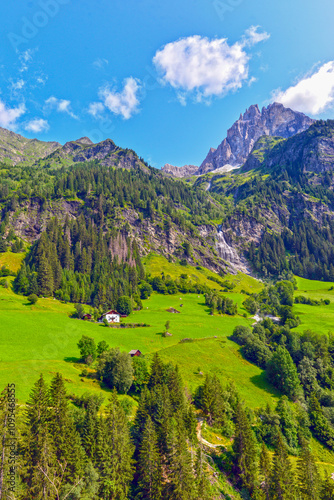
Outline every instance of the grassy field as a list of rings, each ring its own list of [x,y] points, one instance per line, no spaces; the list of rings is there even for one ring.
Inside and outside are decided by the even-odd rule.
[[[296,277],[298,290],[295,291],[295,296],[302,295],[316,300],[329,299],[331,303],[328,305],[313,306],[302,304],[294,304],[294,312],[301,318],[301,323],[295,330],[300,332],[309,329],[320,334],[326,334],[330,331],[334,332],[334,289],[331,290],[334,284],[330,282],[316,281],[307,280],[303,278]]]
[[[249,394],[249,404],[253,405],[250,388],[252,378],[261,377],[261,370],[242,359],[235,344],[227,339],[237,324],[250,325],[254,321],[249,317],[243,317],[245,311],[241,304],[245,296],[237,292],[242,289],[256,289],[262,286],[251,277],[240,275],[226,277],[237,284],[234,291],[228,294],[239,306],[239,313],[236,317],[226,316],[210,316],[202,295],[192,294],[180,294],[172,296],[153,294],[150,299],[143,302],[143,310],[132,313],[126,321],[130,323],[147,323],[149,327],[120,329],[107,328],[103,325],[78,320],[70,317],[74,311],[73,305],[61,303],[53,299],[39,299],[36,305],[29,305],[25,297],[14,294],[11,290],[0,287],[0,313],[1,317],[0,330],[0,387],[9,382],[15,382],[17,386],[17,396],[20,402],[25,402],[33,384],[42,371],[48,382],[58,370],[65,376],[69,392],[80,394],[86,391],[102,391],[96,380],[80,377],[83,367],[78,361],[79,354],[77,344],[82,335],[92,336],[97,342],[105,339],[112,348],[118,346],[122,350],[140,349],[146,356],[159,350],[165,358],[179,363],[192,389],[201,381],[191,372],[201,364],[203,371],[209,370],[218,371],[220,363],[224,368],[222,379],[228,380],[229,365],[231,365],[231,378],[236,378],[237,385],[245,395]],[[210,275],[215,275],[209,271],[170,264],[167,260],[153,256],[145,262],[153,276],[156,268],[174,277],[185,272],[213,286],[218,285],[206,278]],[[17,270],[18,257],[22,258],[23,254],[12,254],[8,252],[1,255],[2,261],[7,263],[12,270]],[[172,337],[163,338],[164,324],[169,320]],[[183,338],[200,339],[211,339],[190,344],[178,344]],[[179,310],[181,314],[173,314],[166,311],[171,307]],[[257,401],[261,401],[262,389],[258,387],[258,396]],[[264,397],[272,398],[270,391]],[[223,341],[228,348],[222,350]],[[197,358],[195,368],[192,361]]]
[[[0,253],[0,267],[4,266],[8,267],[11,271],[16,272],[18,271],[21,265],[23,259],[25,255],[24,253],[13,253],[8,251],[4,253]]]
[[[77,343],[83,334],[93,337],[96,343],[105,339],[112,348],[118,346],[122,350],[140,349],[149,360],[152,354],[158,350],[164,361],[178,364],[184,380],[190,391],[194,391],[207,373],[217,375],[223,383],[234,382],[238,391],[249,407],[256,408],[267,403],[274,405],[279,397],[278,392],[267,382],[263,371],[242,357],[239,346],[228,339],[236,325],[250,325],[254,322],[241,305],[246,295],[240,293],[242,289],[252,293],[263,288],[261,283],[248,276],[239,274],[223,277],[236,285],[227,295],[239,304],[238,316],[211,316],[205,304],[203,295],[191,294],[163,295],[153,294],[150,299],[143,301],[143,310],[132,313],[127,319],[127,323],[147,323],[149,327],[120,329],[107,328],[103,325],[70,318],[74,310],[73,304],[65,304],[53,299],[39,299],[36,305],[29,305],[25,297],[14,294],[11,290],[0,287],[0,388],[9,383],[16,383],[16,396],[21,404],[27,400],[32,386],[42,372],[48,382],[58,372],[62,373],[66,381],[68,392],[79,395],[85,392],[102,393],[107,400],[110,391],[101,388],[98,380],[80,376],[85,365],[79,364]],[[302,294],[315,299],[328,298],[332,301],[329,306],[318,306],[294,305],[295,309],[302,320],[299,331],[311,328],[320,333],[325,333],[334,328],[334,291],[330,290],[332,283],[314,282],[297,278],[298,288],[297,295]],[[209,271],[170,263],[162,257],[152,255],[144,260],[146,268],[153,276],[163,272],[174,278],[185,273],[192,279],[205,283],[214,288],[218,288],[217,284],[207,279],[215,274]],[[334,455],[314,440],[311,446],[323,471],[333,472]],[[13,270],[17,270],[22,254],[7,253],[0,256],[0,265],[6,263]],[[163,337],[164,325],[169,320],[171,337]],[[173,314],[166,311],[171,307],[177,309],[181,314]],[[184,339],[191,339],[191,342],[180,342]]]

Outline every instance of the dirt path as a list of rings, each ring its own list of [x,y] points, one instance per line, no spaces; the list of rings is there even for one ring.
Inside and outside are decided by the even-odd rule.
[[[198,422],[197,427],[197,437],[199,441],[200,442],[204,445],[212,449],[219,447],[223,446],[219,444],[215,445],[209,442],[203,438],[201,433],[203,422],[204,424],[204,419],[202,418],[197,418]]]

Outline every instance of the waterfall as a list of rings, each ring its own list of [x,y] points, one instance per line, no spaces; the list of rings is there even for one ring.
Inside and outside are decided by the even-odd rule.
[[[230,246],[226,241],[222,229],[221,224],[218,228],[216,246],[220,258],[236,266],[242,265],[240,258],[238,254],[235,249]]]
[[[206,191],[210,191],[212,185],[212,181],[210,179],[208,186],[206,187]]]

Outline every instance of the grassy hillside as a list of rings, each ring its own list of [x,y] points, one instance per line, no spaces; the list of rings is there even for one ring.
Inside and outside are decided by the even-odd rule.
[[[252,278],[240,274],[225,278],[235,282],[236,288],[227,295],[239,304],[239,314],[235,316],[210,316],[202,295],[193,294],[163,295],[153,294],[150,299],[143,301],[143,310],[132,313],[126,322],[133,323],[145,323],[151,326],[141,328],[115,329],[71,318],[74,308],[72,304],[65,304],[53,299],[39,299],[36,305],[29,305],[25,297],[14,294],[11,290],[0,287],[0,312],[1,316],[0,333],[1,354],[0,359],[0,388],[10,381],[17,383],[17,396],[21,402],[26,400],[33,383],[42,371],[48,381],[59,370],[67,380],[69,391],[80,394],[86,391],[101,391],[97,381],[80,377],[83,367],[78,361],[78,352],[77,343],[83,334],[93,337],[96,343],[105,339],[112,348],[118,346],[123,350],[139,349],[146,355],[160,350],[163,357],[179,363],[192,389],[202,380],[193,372],[200,366],[203,372],[219,370],[219,365],[224,366],[222,377],[225,381],[234,378],[241,393],[249,396],[249,405],[255,406],[259,405],[263,396],[266,400],[272,397],[270,388],[267,396],[267,387],[256,387],[256,398],[251,397],[252,377],[262,378],[261,370],[242,359],[235,344],[227,339],[237,324],[250,325],[254,321],[249,317],[242,317],[246,312],[241,304],[245,296],[238,291],[243,288],[250,291],[259,289],[262,285]],[[148,270],[154,275],[163,271],[175,278],[181,274],[186,273],[191,277],[213,288],[221,288],[215,282],[208,280],[208,276],[217,276],[209,271],[170,263],[161,256],[149,256],[145,263]],[[1,255],[0,263],[7,263],[12,270],[17,270],[22,254],[7,253]],[[169,319],[172,337],[162,337],[164,326]],[[178,344],[183,338],[200,339],[211,339],[189,344]],[[173,314],[166,311],[171,307],[179,310],[181,314]]]
[[[78,354],[77,343],[83,334],[93,337],[98,342],[105,339],[112,347],[118,346],[123,350],[139,349],[145,354],[177,345],[180,340],[187,337],[197,339],[205,337],[226,337],[231,334],[235,326],[239,324],[249,325],[253,320],[240,316],[232,317],[209,316],[203,297],[192,294],[173,296],[154,295],[143,303],[144,309],[131,315],[126,321],[131,322],[148,323],[150,327],[142,328],[120,329],[107,328],[102,325],[82,321],[68,317],[74,312],[73,305],[67,305],[52,299],[40,299],[35,306],[29,305],[25,297],[16,295],[11,291],[0,287],[0,312],[1,316],[0,333],[1,356],[0,361],[0,387],[11,381],[17,383],[17,395],[20,401],[25,400],[33,383],[41,372],[45,373],[47,379],[52,377],[56,371],[61,371],[68,380],[70,391],[80,393],[89,390],[99,390],[98,384],[84,378],[84,383],[79,379],[82,368],[77,362]],[[164,323],[170,319],[172,337],[163,338]],[[165,310],[171,307],[178,308],[182,314],[171,314]]]
[[[243,358],[237,345],[225,337],[220,337],[216,339],[200,340],[188,343],[183,343],[160,351],[161,356],[164,361],[170,361],[179,365],[181,373],[189,388],[192,391],[203,382],[203,378],[206,374],[217,375],[224,383],[229,382],[234,382],[238,391],[249,407],[254,408],[262,406],[267,403],[272,404],[276,404],[279,394],[266,380],[264,371]]]
[[[219,290],[222,288],[215,282],[210,280],[209,278],[218,278],[222,281],[227,280],[235,285],[234,292],[239,292],[243,290],[250,293],[256,293],[260,291],[263,286],[261,282],[251,277],[241,273],[235,275],[231,274],[227,274],[221,277],[207,269],[200,266],[199,267],[191,266],[183,266],[179,264],[170,262],[163,256],[151,252],[143,261],[146,271],[153,276],[160,276],[163,272],[166,276],[169,275],[174,279],[179,278],[183,274],[187,274],[189,279],[194,283],[205,284],[210,288]]]
[[[301,318],[301,323],[296,330],[301,332],[305,330],[310,329],[320,334],[326,334],[330,331],[334,331],[334,294],[333,283],[329,282],[308,280],[300,277],[296,277],[298,290],[295,291],[295,296],[301,295],[315,300],[328,299],[332,302],[328,305],[313,306],[302,304],[294,304],[294,312]]]
[[[130,315],[126,322],[147,323],[149,327],[121,329],[107,328],[103,325],[86,322],[71,318],[74,308],[72,304],[65,304],[53,299],[39,299],[36,305],[29,305],[25,297],[14,294],[11,290],[0,287],[0,344],[1,348],[0,365],[0,387],[12,382],[16,383],[17,398],[21,404],[26,401],[33,384],[41,372],[49,382],[56,372],[61,372],[66,380],[69,393],[81,395],[85,392],[102,393],[107,399],[109,391],[101,388],[98,380],[80,376],[84,366],[78,362],[77,342],[83,334],[93,337],[96,343],[105,339],[111,347],[119,346],[121,350],[140,349],[149,360],[153,352],[158,351],[164,361],[178,364],[184,380],[190,391],[194,391],[207,374],[215,374],[224,382],[234,382],[239,393],[249,407],[254,409],[268,403],[274,407],[280,394],[267,381],[262,370],[242,357],[239,346],[229,339],[234,327],[241,324],[250,326],[253,320],[241,306],[246,295],[239,293],[243,289],[251,292],[261,290],[262,284],[244,274],[223,277],[236,283],[234,290],[226,295],[239,303],[239,314],[235,316],[210,316],[202,295],[193,294],[163,295],[153,294],[150,299],[143,301],[143,309]],[[329,290],[331,283],[313,282],[298,278],[298,293],[314,298],[333,298],[333,303],[328,306],[314,306],[294,305],[303,322],[299,328],[300,332],[309,327],[325,334],[334,322],[334,292]],[[146,269],[154,275],[164,272],[174,278],[186,272],[191,277],[215,288],[217,284],[207,279],[214,274],[207,270],[172,264],[162,257],[152,255],[145,260]],[[334,454],[324,448],[317,440],[312,440],[312,448],[322,472],[333,472]],[[13,269],[22,254],[2,254],[2,262],[6,262]],[[170,320],[171,337],[164,338],[162,334],[166,320]],[[203,430],[203,436],[214,443],[216,438],[209,428]],[[179,310],[181,314],[173,314],[166,311],[171,307]],[[191,341],[182,342],[183,338]]]
[[[5,266],[9,268],[12,272],[16,272],[18,271],[25,256],[25,254],[23,253],[14,253],[9,251],[4,253],[0,253],[0,267]]]

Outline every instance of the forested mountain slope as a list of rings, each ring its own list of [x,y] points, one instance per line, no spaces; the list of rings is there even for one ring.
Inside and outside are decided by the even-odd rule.
[[[276,275],[290,271],[307,278],[334,280],[333,255],[334,206],[333,179],[334,121],[317,121],[306,131],[288,139],[264,137],[258,140],[249,158],[239,173],[211,177],[210,191],[225,196],[231,203],[224,219],[223,226],[227,240],[241,251],[245,252],[257,273],[265,276]],[[208,180],[204,177],[197,181],[197,186]]]
[[[92,283],[101,282],[99,272],[92,271],[104,252],[111,260],[114,256],[111,250],[115,241],[123,242],[119,250],[125,254],[134,248],[123,262],[139,265],[141,257],[154,250],[170,259],[201,266],[222,273],[248,260],[249,266],[259,276],[275,276],[293,273],[312,279],[334,280],[334,259],[333,222],[334,206],[333,181],[334,121],[317,121],[307,130],[288,139],[264,136],[258,140],[243,168],[238,173],[210,174],[199,177],[194,183],[168,178],[160,171],[150,167],[131,150],[119,148],[111,140],[95,145],[86,137],[69,143],[33,165],[2,165],[0,190],[1,218],[1,249],[13,246],[18,251],[41,238],[45,243],[44,253],[47,260],[52,261],[48,239],[55,245],[58,265],[54,260],[53,283],[59,284],[61,270],[80,274],[85,268],[91,283],[84,286],[92,303],[97,292]],[[35,252],[35,259],[26,262],[32,272],[38,273],[40,262]],[[96,257],[94,253],[99,244],[106,249]],[[209,182],[209,191],[202,189]],[[64,251],[69,253],[67,260],[63,256]],[[66,251],[61,249],[61,245],[67,245]],[[56,219],[54,230],[52,219]]]

